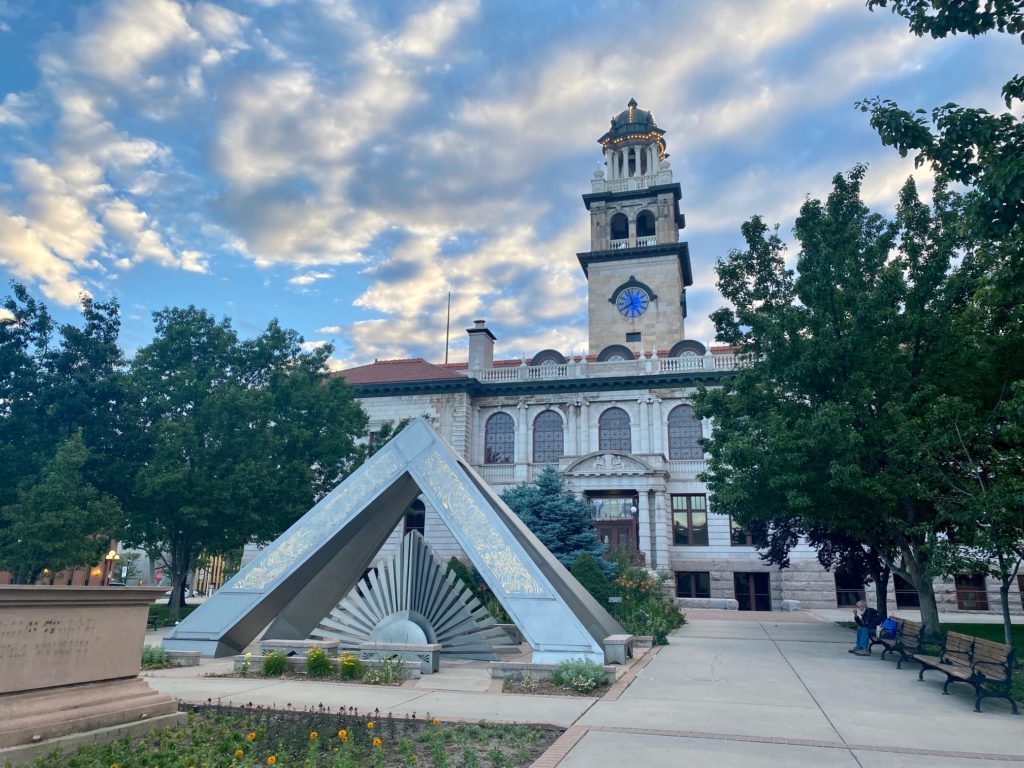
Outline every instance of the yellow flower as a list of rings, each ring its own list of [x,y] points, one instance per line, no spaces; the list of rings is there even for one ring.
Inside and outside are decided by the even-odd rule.
[[[338,731],[338,738],[343,742],[347,742],[348,738],[348,734],[346,729],[342,729]]]
[[[318,738],[318,732],[316,731],[311,731],[310,734],[310,740],[317,740]]]
[[[369,721],[366,725],[367,729],[371,729],[371,730],[375,727],[375,723],[373,721]]]
[[[376,748],[378,748],[382,747],[382,740],[379,738],[375,737],[372,741],[372,746]]]
[[[116,763],[112,763],[111,766],[111,768],[119,768],[119,765]]]
[[[272,766],[276,765],[277,761],[277,760],[276,756],[272,755],[268,756],[268,757],[266,762],[268,766]]]
[[[235,759],[241,760],[244,756],[244,752],[245,751],[240,748],[235,750],[234,755]]]
[[[432,723],[434,726],[438,726],[440,725],[440,721],[438,718],[434,718],[433,720],[432,718]]]
[[[256,738],[256,733],[254,732],[249,732],[246,737],[248,741],[253,742]]]

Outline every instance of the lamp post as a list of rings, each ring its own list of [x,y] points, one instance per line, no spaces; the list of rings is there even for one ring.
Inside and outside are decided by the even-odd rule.
[[[109,586],[115,561],[120,560],[120,557],[114,549],[112,549],[104,556],[106,574],[103,583],[105,586]]]

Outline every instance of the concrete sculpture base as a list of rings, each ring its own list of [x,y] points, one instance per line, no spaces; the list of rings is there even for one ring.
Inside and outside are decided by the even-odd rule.
[[[44,748],[57,748],[48,742],[99,729],[113,729],[112,739],[125,735],[117,727],[129,724],[165,725],[178,720],[176,701],[153,690],[138,676],[149,604],[163,593],[163,588],[115,588],[23,586],[0,586],[0,764],[28,762]]]

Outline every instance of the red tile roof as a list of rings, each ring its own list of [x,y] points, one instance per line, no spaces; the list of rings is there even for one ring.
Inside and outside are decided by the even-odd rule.
[[[383,383],[425,381],[453,379],[464,379],[461,375],[444,367],[430,363],[421,358],[410,358],[412,359],[378,360],[371,364],[344,370],[339,373],[349,385],[357,385]]]

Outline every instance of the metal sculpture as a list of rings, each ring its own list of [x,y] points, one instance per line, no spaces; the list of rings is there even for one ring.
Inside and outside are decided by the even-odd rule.
[[[498,599],[533,650],[532,662],[547,664],[578,657],[604,662],[603,640],[624,632],[619,624],[586,591],[487,485],[422,418],[415,421],[392,439],[163,639],[165,648],[177,650],[198,650],[209,657],[239,654],[265,629],[264,638],[303,640],[358,582],[400,521],[408,505],[420,494],[430,505]]]
[[[424,538],[416,531],[406,534],[401,546],[375,570],[371,569],[352,591],[339,603],[311,634],[312,639],[340,640],[342,647],[354,647],[367,642],[385,642],[415,644],[440,644],[442,657],[496,660],[499,653],[514,651],[509,636],[495,621],[469,588],[451,572],[438,563]]]

